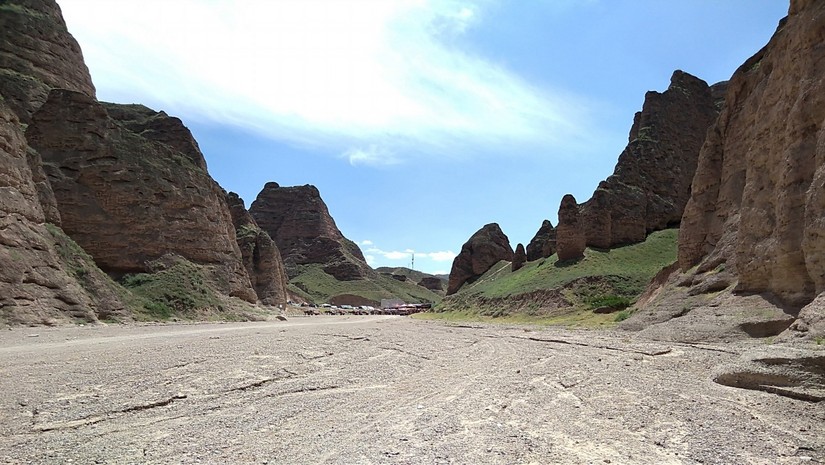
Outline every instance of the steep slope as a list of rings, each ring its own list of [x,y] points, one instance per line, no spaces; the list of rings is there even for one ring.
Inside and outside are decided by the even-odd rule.
[[[628,325],[654,325],[645,332],[651,336],[667,338],[685,334],[682,328],[691,327],[693,339],[777,334],[794,321],[800,308],[807,305],[792,328],[800,334],[823,337],[823,306],[814,299],[825,290],[825,129],[825,50],[822,45],[825,34],[825,3],[817,1],[793,0],[787,18],[782,21],[769,43],[741,66],[730,80],[725,105],[702,148],[689,202],[683,216],[679,250],[679,267],[664,286],[654,286],[638,317]],[[691,301],[679,305],[687,294]]]
[[[137,118],[128,118],[125,125],[110,117],[105,107],[86,94],[56,88],[33,116],[26,132],[27,141],[41,154],[50,183],[56,194],[63,229],[89,253],[103,270],[114,275],[149,271],[147,263],[169,254],[176,254],[197,264],[210,266],[217,288],[223,293],[254,303],[257,299],[242,262],[230,213],[222,190],[206,171],[198,150],[195,161],[192,152],[181,152],[175,144],[164,143],[131,131],[126,126]],[[168,124],[178,126],[181,132],[189,132],[177,121]],[[158,113],[155,118],[169,118]],[[115,115],[129,114],[125,110]]]
[[[27,124],[35,110],[46,100],[51,88],[61,88],[73,90],[91,97],[95,97],[95,90],[78,43],[68,32],[59,7],[53,0],[6,0],[0,3],[0,91],[11,110],[17,114],[22,123]]]
[[[570,199],[563,200],[560,215],[556,236],[560,256],[566,259],[580,257],[585,246],[604,248],[640,242],[651,232],[678,225],[690,193],[690,186],[696,169],[698,155],[708,129],[717,116],[718,92],[714,92],[705,82],[689,74],[678,70],[673,73],[668,89],[662,93],[651,91],[646,94],[642,110],[635,115],[627,146],[621,154],[613,174],[599,184],[591,199],[578,206],[578,215],[568,213]],[[719,84],[717,90],[725,87]]]

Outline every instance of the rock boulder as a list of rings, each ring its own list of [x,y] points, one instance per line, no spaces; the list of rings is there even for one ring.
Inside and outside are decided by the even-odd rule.
[[[507,237],[496,223],[486,225],[474,234],[463,246],[458,256],[454,259],[450,274],[448,286],[447,295],[455,294],[465,283],[474,281],[501,260],[512,261],[514,252]]]

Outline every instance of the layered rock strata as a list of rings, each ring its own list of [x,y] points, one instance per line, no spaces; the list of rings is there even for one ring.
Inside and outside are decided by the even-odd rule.
[[[359,247],[353,242],[344,237],[337,227],[316,187],[309,185],[290,187],[281,187],[278,183],[268,182],[264,187],[250,207],[250,213],[260,227],[270,235],[281,252],[288,276],[292,278],[300,273],[302,265],[320,264],[323,271],[341,281],[373,278],[377,275],[367,264]]]
[[[125,118],[123,124],[111,117],[104,106],[86,94],[63,89],[50,91],[48,99],[33,116],[25,135],[29,142],[40,154],[56,198],[63,229],[92,256],[101,269],[115,275],[148,271],[147,262],[169,254],[177,254],[195,263],[212,266],[221,292],[253,303],[257,300],[242,262],[231,217],[222,190],[190,152],[179,150],[179,145],[160,141],[159,137],[149,138],[128,129],[134,118]]]
[[[586,246],[605,248],[641,242],[651,232],[678,225],[690,193],[690,188],[697,164],[698,155],[708,129],[717,116],[717,107],[724,84],[716,85],[715,92],[702,80],[681,71],[675,71],[668,89],[662,93],[650,91],[646,95],[642,110],[635,115],[627,146],[620,156],[613,174],[600,184],[590,199],[579,206],[579,216],[568,215],[564,218],[577,219],[579,225],[573,226],[560,217],[557,235],[557,240],[563,243],[575,243],[576,247],[562,250],[567,258],[580,258],[583,251],[576,238],[565,237],[569,234],[584,236]]]
[[[461,251],[453,261],[448,284],[447,295],[455,294],[465,283],[472,282],[482,275],[501,260],[512,261],[514,253],[507,237],[496,223],[486,225],[476,232],[470,238],[462,247]]]
[[[38,107],[47,99],[50,88],[62,88],[77,91],[91,97],[95,97],[95,90],[78,43],[68,32],[59,7],[53,0],[7,0],[0,3],[0,93],[12,111],[16,113],[22,123],[27,124]]]
[[[241,251],[244,265],[260,302],[271,306],[285,305],[288,299],[288,280],[279,250],[268,234],[260,228],[245,207],[243,200],[236,193],[230,192],[226,196],[236,233],[237,241]]]
[[[825,3],[814,1],[791,1],[789,13],[767,45],[738,69],[730,81],[726,104],[703,146],[690,200],[685,211],[679,241],[679,265],[685,272],[695,266],[700,274],[723,265],[738,278],[736,290],[740,292],[769,292],[788,305],[799,307],[810,302],[825,289],[825,116],[825,49],[821,46],[825,32]]]

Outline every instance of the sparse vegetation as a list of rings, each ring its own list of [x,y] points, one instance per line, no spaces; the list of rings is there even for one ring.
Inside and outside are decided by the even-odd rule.
[[[629,308],[653,276],[676,259],[678,229],[654,232],[642,243],[606,250],[587,249],[582,260],[569,263],[560,263],[555,255],[543,260],[529,262],[517,272],[510,272],[509,262],[500,262],[473,283],[466,285],[456,294],[447,298],[436,307],[436,311],[458,315],[463,318],[474,315],[476,319],[497,318],[503,321],[522,320],[544,324],[595,326],[610,325],[629,317]],[[517,296],[555,289],[569,304],[554,306],[553,302],[500,305],[500,299],[512,299],[515,303]],[[608,306],[622,311],[613,314],[595,315],[592,309]]]

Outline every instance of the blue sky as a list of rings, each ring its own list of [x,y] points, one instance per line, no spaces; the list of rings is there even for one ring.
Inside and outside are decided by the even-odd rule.
[[[665,91],[673,70],[681,69],[712,83],[728,79],[735,69],[767,42],[789,5],[779,0],[551,0],[517,1],[489,0],[59,0],[70,31],[79,41],[101,100],[143,104],[182,118],[197,138],[213,176],[225,189],[238,192],[249,206],[267,180],[286,185],[316,184],[343,234],[359,243],[372,266],[408,266],[414,250],[416,270],[448,273],[453,258],[470,235],[486,223],[498,222],[513,244],[529,242],[545,217],[555,223],[559,202],[566,192],[586,201],[600,181],[610,174],[627,140],[627,134],[647,90]]]

